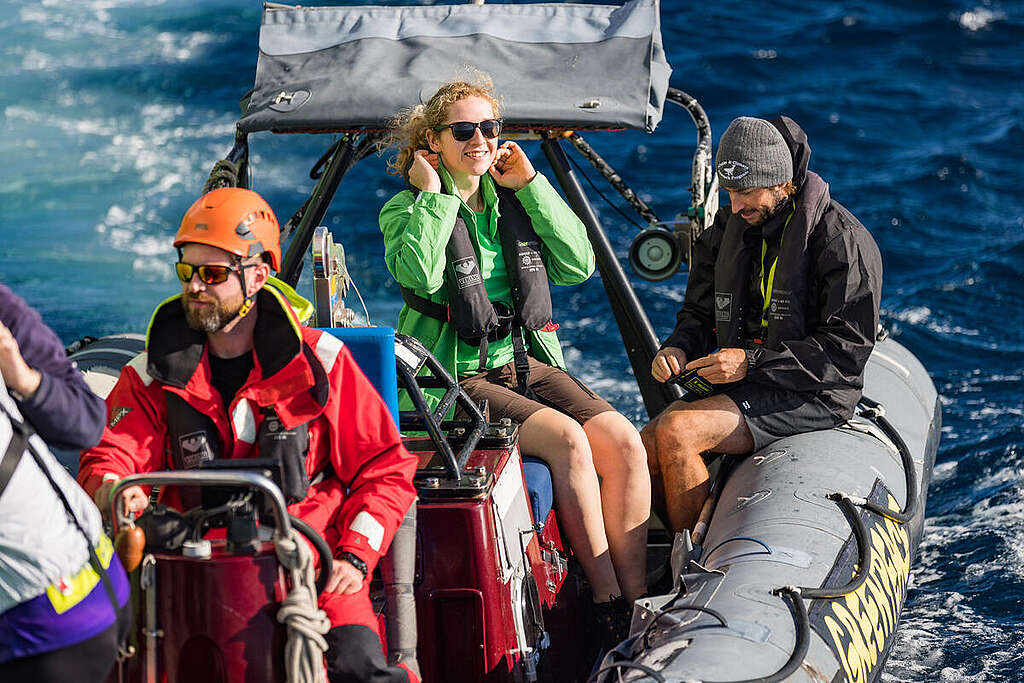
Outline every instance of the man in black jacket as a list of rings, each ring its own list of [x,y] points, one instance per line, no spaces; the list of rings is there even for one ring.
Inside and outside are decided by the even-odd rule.
[[[807,170],[810,150],[804,130],[786,116],[769,121],[741,116],[732,122],[720,141],[716,164],[720,185],[728,192],[732,206],[720,209],[713,225],[694,242],[686,296],[675,327],[652,363],[652,377],[663,382],[691,368],[715,387],[712,394],[698,400],[674,402],[643,430],[658,505],[675,532],[693,527],[708,491],[708,473],[702,455],[706,451],[744,455],[788,435],[833,427],[850,418],[861,395],[864,367],[873,347],[878,323],[882,276],[880,253],[871,235],[849,211],[829,197],[828,185],[816,174]]]

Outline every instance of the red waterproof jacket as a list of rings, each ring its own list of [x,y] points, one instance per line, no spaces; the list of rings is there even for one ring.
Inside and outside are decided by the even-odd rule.
[[[290,512],[310,524],[337,553],[348,551],[363,559],[371,570],[388,546],[416,494],[412,481],[417,461],[404,447],[389,410],[338,338],[300,325],[286,300],[273,288],[263,288],[257,296],[258,315],[254,335],[254,368],[226,411],[220,396],[211,383],[206,336],[187,327],[179,295],[168,300],[155,311],[147,337],[147,349],[126,365],[107,400],[108,424],[99,445],[82,453],[78,480],[90,495],[108,478],[173,468],[168,430],[166,392],[174,393],[212,421],[220,435],[224,458],[258,457],[255,439],[264,418],[262,407],[271,406],[285,429],[308,425],[309,445],[305,463],[307,475],[325,474],[323,480],[311,486],[305,499],[289,506]],[[162,503],[180,505],[174,488],[162,492]]]

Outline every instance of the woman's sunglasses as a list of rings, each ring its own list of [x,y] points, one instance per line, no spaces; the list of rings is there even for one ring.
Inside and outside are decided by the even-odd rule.
[[[197,265],[181,262],[177,262],[175,266],[177,277],[183,283],[189,283],[192,279],[194,273],[198,273],[200,281],[208,285],[220,284],[224,282],[228,279],[230,273],[237,272],[236,268],[224,265]]]
[[[438,133],[448,127],[451,130],[453,137],[456,141],[463,142],[470,140],[474,135],[478,127],[485,138],[492,139],[496,138],[500,134],[502,127],[502,121],[495,119],[489,119],[477,123],[462,121],[435,126],[433,130]]]

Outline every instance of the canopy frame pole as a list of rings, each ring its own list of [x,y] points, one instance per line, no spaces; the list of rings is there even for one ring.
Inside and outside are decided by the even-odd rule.
[[[357,143],[355,135],[347,134],[328,162],[303,209],[284,257],[279,278],[295,288],[301,274],[302,266],[312,240],[315,229],[322,221],[336,193],[342,178],[360,160],[364,158],[375,149],[378,136],[374,134],[366,134]]]
[[[651,375],[651,366],[660,344],[651,324],[608,239],[596,215],[557,138],[544,133],[541,147],[573,210],[586,227],[589,240],[594,250],[598,269],[648,415],[653,418],[672,402],[681,396],[681,390],[675,385],[657,382]]]

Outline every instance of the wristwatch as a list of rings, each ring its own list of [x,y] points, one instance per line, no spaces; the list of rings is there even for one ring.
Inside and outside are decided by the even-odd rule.
[[[347,551],[343,551],[338,554],[336,559],[346,561],[353,565],[358,570],[361,572],[364,578],[367,576],[368,570],[367,563],[353,553]]]

